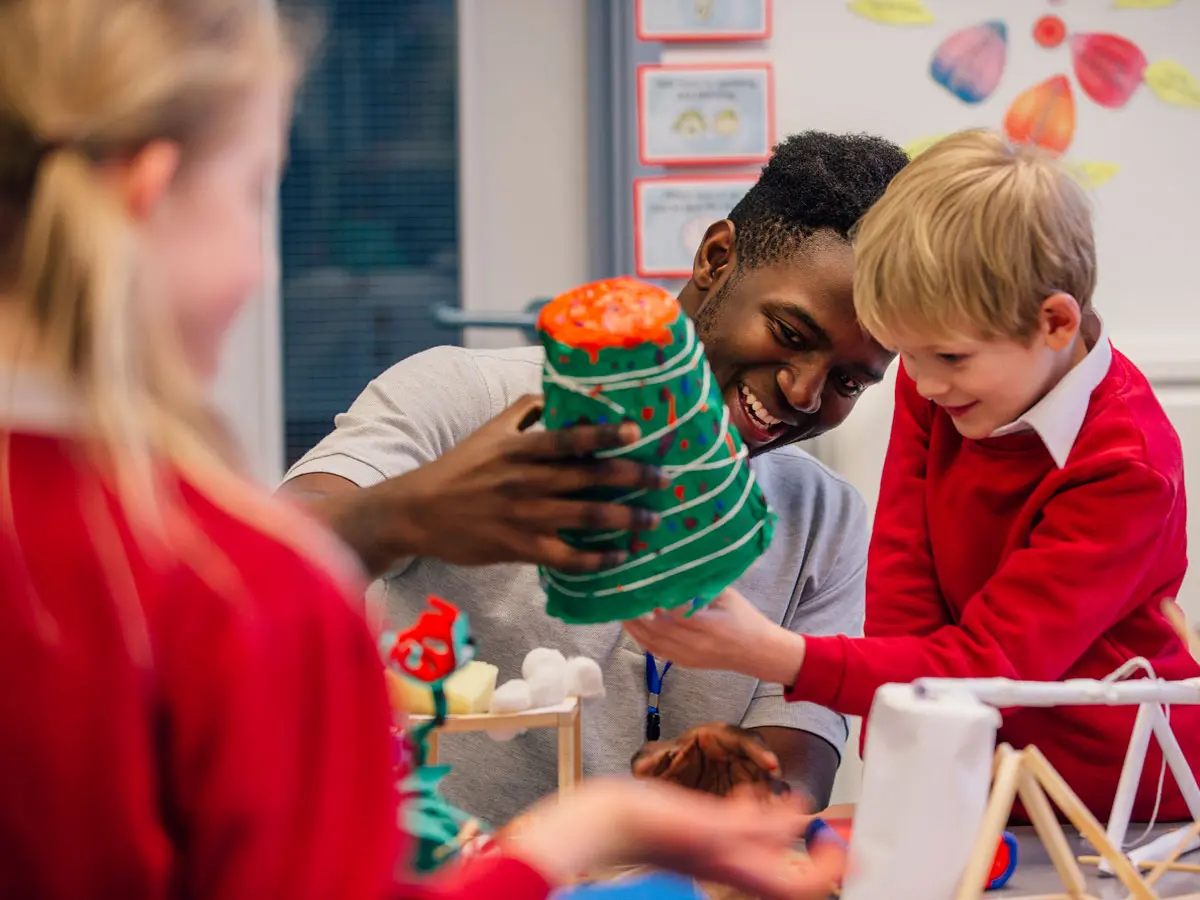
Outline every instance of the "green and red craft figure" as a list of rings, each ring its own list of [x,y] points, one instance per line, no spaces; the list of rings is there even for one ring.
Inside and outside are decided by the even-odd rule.
[[[428,738],[431,732],[445,722],[447,703],[444,686],[446,680],[474,657],[474,643],[470,635],[468,618],[457,607],[435,596],[429,596],[429,608],[422,613],[414,625],[402,632],[385,634],[381,642],[389,665],[403,677],[430,687],[433,696],[435,713],[432,719],[415,725],[399,735],[397,766],[401,776],[400,787],[405,830],[413,836],[417,850],[413,865],[419,872],[433,871],[453,857],[459,845],[460,832],[471,817],[452,806],[438,793],[439,785],[450,769],[445,765],[428,766]]]

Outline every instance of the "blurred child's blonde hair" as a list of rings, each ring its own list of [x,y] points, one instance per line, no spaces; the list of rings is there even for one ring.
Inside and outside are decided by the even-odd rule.
[[[1029,340],[1036,330],[1041,302],[1057,292],[1071,294],[1086,311],[1095,285],[1095,255],[1090,208],[1082,189],[1062,166],[1036,147],[1009,144],[1001,135],[985,130],[969,130],[949,136],[918,156],[891,182],[882,199],[866,213],[855,232],[854,298],[861,324],[885,345],[896,346],[896,337],[1000,339]]]
[[[176,327],[164,314],[168,304],[137,283],[141,270],[132,223],[102,170],[161,139],[178,145],[183,169],[224,138],[237,105],[273,79],[290,91],[300,68],[296,43],[274,11],[275,3],[262,0],[0,0],[0,302],[5,319],[21,324],[20,339],[5,338],[3,369],[29,367],[61,383],[80,402],[86,443],[116,485],[125,510],[140,524],[171,524],[157,468],[165,462],[228,511],[296,541],[294,524],[277,523],[272,504],[235,474],[237,454],[207,402],[203,385],[184,363]],[[0,391],[10,390],[9,372],[0,370]]]

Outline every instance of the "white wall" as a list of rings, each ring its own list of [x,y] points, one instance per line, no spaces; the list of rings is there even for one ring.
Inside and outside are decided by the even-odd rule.
[[[212,393],[214,401],[232,428],[244,452],[252,475],[262,484],[274,487],[283,475],[284,416],[282,387],[279,274],[276,214],[276,184],[265,186],[267,197],[263,239],[267,269],[261,294],[251,299],[234,324],[222,355],[222,362]]]
[[[460,44],[460,248],[463,308],[469,310],[516,311],[538,296],[551,296],[588,278],[586,0],[458,0]],[[516,331],[470,329],[464,339],[468,346],[506,347],[525,342]]]

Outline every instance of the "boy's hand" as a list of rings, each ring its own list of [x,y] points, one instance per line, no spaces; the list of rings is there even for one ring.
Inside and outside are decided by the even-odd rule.
[[[736,590],[728,588],[707,606],[688,616],[683,609],[657,613],[624,623],[625,630],[643,648],[658,657],[684,667],[738,672],[769,682],[789,686],[795,682],[804,654],[804,639],[769,620]]]
[[[389,517],[405,548],[399,555],[430,556],[463,566],[522,561],[568,571],[589,571],[618,564],[627,556],[622,552],[586,552],[570,547],[558,536],[561,529],[644,532],[658,526],[658,514],[637,507],[570,499],[584,488],[613,488],[629,491],[662,489],[670,482],[656,469],[627,459],[596,459],[595,453],[633,443],[641,434],[633,422],[546,431],[529,431],[541,416],[543,398],[526,395],[442,457],[420,469],[368,489],[375,494],[377,514]]]

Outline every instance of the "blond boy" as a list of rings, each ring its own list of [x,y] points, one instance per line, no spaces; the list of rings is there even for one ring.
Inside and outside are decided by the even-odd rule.
[[[865,715],[879,685],[930,676],[1028,679],[1102,678],[1133,658],[1144,657],[1164,679],[1196,677],[1200,669],[1161,612],[1163,601],[1174,597],[1186,571],[1185,498],[1180,443],[1143,374],[1112,346],[1091,303],[1097,267],[1089,206],[1082,190],[1058,163],[1034,148],[1010,145],[993,132],[969,131],[949,137],[910,163],[862,220],[856,236],[855,305],[864,327],[901,356],[895,411],[869,557],[864,638],[795,636],[766,621],[734,594],[724,595],[709,611],[684,621],[663,617],[626,626],[639,643],[682,666],[731,668],[788,685],[787,699],[819,703],[846,714]],[[1104,817],[1110,810],[1136,710],[1130,706],[1006,710],[999,738],[1017,747],[1036,743],[1094,812]],[[1172,709],[1171,725],[1193,767],[1200,764],[1200,707]],[[1149,816],[1155,805],[1161,758],[1152,746],[1135,804],[1134,815]],[[1189,817],[1173,778],[1166,781],[1160,818]]]

